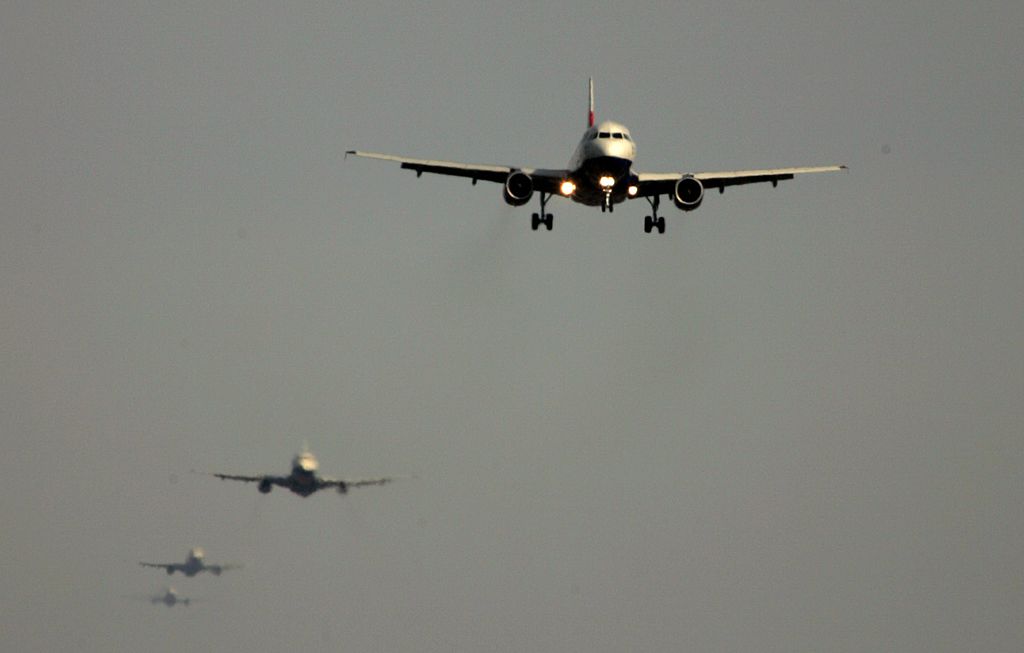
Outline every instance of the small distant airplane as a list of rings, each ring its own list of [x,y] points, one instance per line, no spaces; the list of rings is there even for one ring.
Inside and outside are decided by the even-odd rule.
[[[188,577],[193,577],[199,573],[207,571],[218,577],[224,571],[241,568],[241,565],[233,564],[214,565],[205,563],[205,551],[200,547],[192,547],[184,563],[159,563],[139,562],[141,566],[165,569],[167,574],[171,575],[177,571]]]
[[[701,206],[706,188],[717,188],[721,194],[727,186],[766,182],[774,186],[799,174],[830,172],[846,169],[843,165],[715,172],[693,172],[645,173],[632,170],[637,148],[628,129],[620,123],[608,121],[595,125],[593,79],[589,83],[588,126],[566,169],[551,169],[511,166],[470,164],[450,161],[420,159],[355,150],[346,151],[351,155],[398,162],[402,168],[414,170],[419,178],[424,172],[469,178],[474,185],[480,180],[503,184],[503,198],[511,207],[527,204],[535,191],[539,193],[540,213],[532,213],[532,230],[544,225],[549,232],[553,227],[553,214],[544,212],[550,196],[559,195],[588,206],[601,206],[602,211],[613,211],[615,205],[628,199],[645,198],[651,206],[651,215],[645,216],[644,229],[647,234],[656,228],[660,234],[665,232],[665,219],[657,214],[662,195],[669,196],[679,210],[691,211]]]
[[[215,473],[211,475],[224,480],[232,480],[258,483],[258,490],[262,493],[269,493],[274,485],[285,488],[298,495],[306,497],[322,489],[333,487],[341,494],[346,494],[349,488],[377,485],[384,485],[396,479],[388,477],[360,480],[346,480],[321,477],[318,473],[319,464],[316,458],[305,446],[302,451],[293,458],[291,473],[287,476],[274,476],[270,475],[252,476]]]
[[[172,587],[168,587],[163,594],[154,595],[150,597],[150,602],[155,605],[162,603],[168,607],[172,607],[179,603],[187,607],[193,599],[185,597],[179,597],[176,590]]]

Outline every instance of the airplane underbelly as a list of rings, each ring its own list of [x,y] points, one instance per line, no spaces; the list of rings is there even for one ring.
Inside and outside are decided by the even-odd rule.
[[[582,165],[572,176],[576,181],[578,187],[572,197],[574,201],[590,206],[598,206],[604,203],[606,189],[601,184],[601,179],[605,177],[611,177],[614,181],[611,192],[612,203],[619,203],[627,199],[627,188],[633,175],[631,173],[631,161],[623,158],[605,156],[588,159]]]

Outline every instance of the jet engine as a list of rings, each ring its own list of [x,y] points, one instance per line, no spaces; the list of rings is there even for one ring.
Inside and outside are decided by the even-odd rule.
[[[259,492],[266,494],[267,493],[271,492],[272,488],[272,482],[268,479],[264,479],[259,482],[258,488]]]
[[[521,206],[527,203],[533,195],[533,183],[530,176],[520,171],[513,171],[508,177],[503,188],[503,196],[506,203],[513,206]]]
[[[701,203],[703,199],[704,189],[703,184],[697,179],[691,175],[685,175],[676,182],[673,195],[673,200],[678,209],[685,211],[690,211],[696,209]]]

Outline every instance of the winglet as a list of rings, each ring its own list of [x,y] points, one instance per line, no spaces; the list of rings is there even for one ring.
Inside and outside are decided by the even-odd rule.
[[[593,127],[595,122],[594,100],[593,79],[589,77],[588,84],[589,100],[588,127]]]

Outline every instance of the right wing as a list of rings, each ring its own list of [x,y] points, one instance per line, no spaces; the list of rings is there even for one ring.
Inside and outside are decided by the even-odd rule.
[[[237,475],[217,473],[211,473],[211,475],[224,480],[232,480],[246,482],[259,482],[266,481],[281,487],[288,487],[287,479],[282,477],[268,476],[257,476]]]
[[[554,193],[568,174],[567,170],[556,169],[520,168],[507,166],[463,163],[450,161],[419,159],[355,150],[349,150],[344,154],[367,158],[398,162],[401,168],[414,170],[418,176],[425,172],[436,174],[469,178],[475,183],[479,180],[504,183],[511,172],[519,171],[527,174],[533,179],[535,190],[547,193]]]
[[[160,568],[172,572],[177,569],[178,565],[172,563],[172,564],[151,563],[145,562],[139,562],[140,565],[145,567]]]

